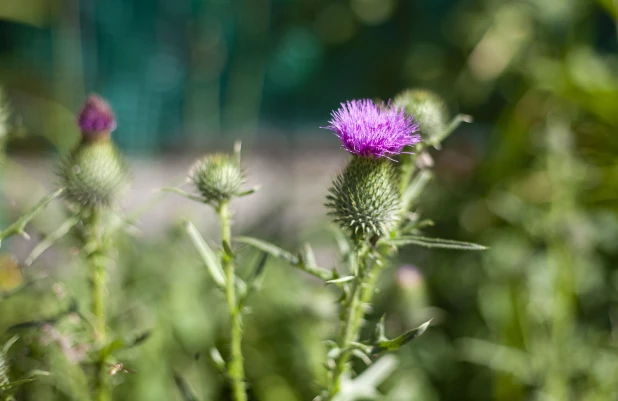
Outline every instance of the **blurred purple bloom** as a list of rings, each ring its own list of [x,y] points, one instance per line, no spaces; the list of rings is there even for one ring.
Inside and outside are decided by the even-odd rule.
[[[416,266],[410,265],[403,265],[398,269],[397,273],[397,282],[401,288],[406,289],[410,289],[417,288],[423,281],[423,275]]]
[[[342,103],[340,108],[331,114],[332,118],[325,128],[333,131],[342,142],[342,146],[348,151],[360,156],[378,158],[401,153],[402,149],[406,146],[415,144],[421,141],[420,135],[414,133],[418,130],[418,125],[414,123],[413,117],[407,115],[402,108],[394,107],[383,103],[377,106],[371,99],[361,99]]]
[[[88,97],[80,114],[78,120],[79,129],[84,133],[112,132],[116,127],[116,123],[114,115],[109,104],[104,99],[97,95],[93,94]]]

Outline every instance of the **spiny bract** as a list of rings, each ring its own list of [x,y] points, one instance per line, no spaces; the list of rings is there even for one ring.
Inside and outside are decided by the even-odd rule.
[[[396,171],[391,162],[383,158],[379,159],[355,156],[341,173],[335,179],[327,197],[326,206],[330,209],[329,213],[340,226],[347,231],[355,241],[361,241],[376,236],[381,236],[394,229],[398,221],[398,215],[400,208],[400,197],[396,183]]]
[[[211,154],[197,161],[190,170],[189,174],[189,178],[193,183],[202,196],[206,203],[217,204],[228,201],[239,193],[245,180],[244,174],[239,161],[235,156],[224,154]]]
[[[89,209],[103,209],[111,207],[127,184],[128,172],[126,163],[112,142],[108,140],[96,141],[88,141],[84,140],[62,161],[58,170],[58,174],[61,180],[61,185],[65,187],[64,196],[73,206]]]
[[[442,98],[430,91],[421,89],[407,90],[394,97],[394,105],[403,107],[408,114],[413,115],[420,128],[420,130],[424,137],[431,138],[438,136],[446,130],[448,118],[448,110]]]

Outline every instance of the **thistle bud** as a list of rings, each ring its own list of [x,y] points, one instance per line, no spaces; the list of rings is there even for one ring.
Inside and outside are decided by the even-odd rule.
[[[116,127],[115,119],[110,107],[103,99],[95,95],[90,95],[78,119],[78,124],[82,133],[82,140],[60,164],[58,172],[61,181],[61,185],[65,187],[64,196],[69,203],[77,208],[94,209],[105,209],[113,206],[118,197],[126,187],[128,174],[127,166],[122,156],[111,140],[111,133]]]
[[[394,98],[394,104],[404,108],[407,113],[413,116],[420,128],[421,134],[431,142],[431,140],[439,137],[447,128],[449,117],[448,109],[442,98],[429,90],[408,90],[404,91]]]
[[[353,240],[360,241],[382,236],[394,229],[398,221],[398,214],[401,206],[395,169],[389,159],[354,156],[345,168],[335,179],[328,193],[326,206],[330,209],[329,213],[340,226],[350,234]]]
[[[189,178],[203,198],[204,202],[216,205],[231,200],[234,196],[238,195],[245,180],[244,173],[237,158],[231,155],[223,154],[211,154],[197,161],[190,170],[189,174]]]

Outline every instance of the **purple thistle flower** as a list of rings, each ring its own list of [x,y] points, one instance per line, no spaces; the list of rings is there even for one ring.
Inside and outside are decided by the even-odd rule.
[[[360,156],[378,158],[401,153],[405,146],[413,145],[421,141],[421,136],[415,133],[419,128],[412,117],[406,114],[403,108],[390,106],[390,103],[377,105],[370,99],[361,99],[342,103],[340,108],[331,114],[332,118],[327,127],[321,127],[333,131],[341,141],[343,148],[352,153]]]
[[[108,134],[116,128],[116,120],[110,105],[102,98],[95,94],[91,94],[87,99],[81,112],[78,119],[78,124],[83,134],[91,134],[106,133]]]

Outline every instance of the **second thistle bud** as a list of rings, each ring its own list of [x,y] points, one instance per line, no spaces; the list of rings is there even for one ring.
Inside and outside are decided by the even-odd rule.
[[[245,177],[238,158],[232,155],[222,154],[213,154],[204,157],[196,162],[191,169],[189,173],[189,178],[203,198],[204,202],[216,205],[230,200],[239,194],[245,181]]]
[[[110,136],[116,125],[114,117],[108,104],[98,96],[92,95],[88,99],[79,117],[78,123],[82,133],[82,140],[60,164],[58,171],[61,183],[65,188],[64,196],[72,206],[91,210],[104,209],[111,207],[127,184],[128,168],[122,156],[111,140]]]
[[[394,104],[404,108],[407,113],[413,116],[418,125],[423,136],[430,141],[439,137],[446,131],[449,117],[448,109],[442,98],[436,94],[427,90],[418,89],[414,90],[407,90],[399,94],[394,100]]]
[[[336,177],[328,193],[326,206],[330,209],[329,213],[340,226],[349,233],[355,241],[361,241],[385,235],[395,227],[398,221],[398,214],[401,206],[399,193],[396,183],[396,172],[391,162],[387,159],[354,156],[343,171]]]

